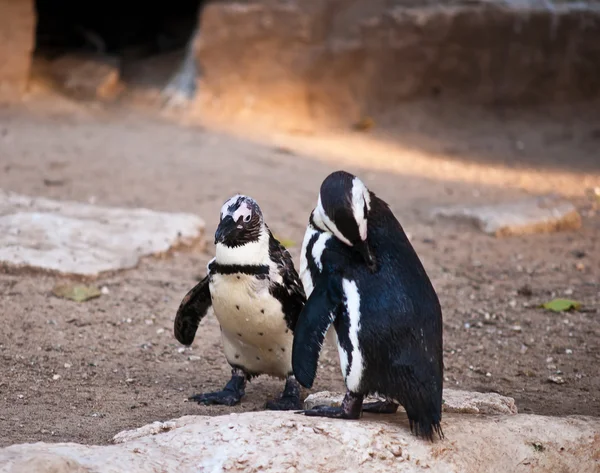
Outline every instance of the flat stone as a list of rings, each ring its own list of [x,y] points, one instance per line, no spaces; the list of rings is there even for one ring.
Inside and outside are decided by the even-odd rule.
[[[51,62],[51,72],[53,77],[67,93],[78,98],[94,98],[108,100],[115,98],[124,88],[120,80],[119,61],[109,57],[95,57],[67,54]]]
[[[600,446],[600,419],[574,416],[557,418],[531,415],[496,416],[492,417],[447,414],[442,424],[446,440],[431,443],[414,437],[410,432],[405,414],[372,416],[355,421],[308,417],[288,412],[263,411],[219,416],[187,416],[164,423],[160,422],[117,434],[110,446],[90,446],[73,443],[41,443],[14,445],[0,450],[0,473],[109,473],[117,472],[142,473],[253,472],[257,471],[322,473],[345,472],[383,472],[478,473],[485,472],[505,473],[534,471],[538,473],[560,472],[589,473],[597,471]]]
[[[436,207],[432,211],[430,216],[452,219],[458,221],[465,221],[471,223],[484,232],[499,237],[551,232],[580,229],[582,222],[581,217],[576,208],[572,203],[558,196],[549,195],[512,202],[493,205]]]
[[[442,408],[443,412],[453,413],[472,414],[501,415],[515,415],[518,411],[514,399],[510,397],[502,396],[496,393],[481,393],[450,389],[443,390],[443,403]],[[310,409],[318,405],[337,407],[341,405],[344,395],[343,393],[333,393],[328,391],[324,391],[308,395],[304,402],[304,409]],[[378,401],[382,398],[374,397],[367,397],[364,402]],[[405,412],[401,407],[398,411]]]
[[[103,272],[135,267],[142,256],[161,254],[174,247],[187,246],[202,247],[205,224],[203,220],[192,214],[158,212],[142,208],[112,208],[65,201],[57,201],[44,198],[34,198],[0,190],[0,264],[22,268],[32,268],[83,276],[95,276]]]

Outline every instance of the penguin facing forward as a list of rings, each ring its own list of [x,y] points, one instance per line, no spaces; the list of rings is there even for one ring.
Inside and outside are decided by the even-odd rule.
[[[322,183],[316,208],[312,211],[303,244],[300,273],[308,299],[296,325],[292,358],[294,374],[301,385],[310,388],[315,379],[319,355],[326,334],[332,324],[336,332],[339,357],[347,391],[341,407],[318,406],[302,413],[311,416],[358,419],[362,412],[395,413],[401,404],[406,410],[411,429],[416,435],[433,440],[434,431],[443,439],[441,423],[443,371],[442,313],[438,297],[422,264],[399,223],[386,203],[369,190],[358,178],[344,171],[338,171],[329,175]],[[384,401],[362,404],[366,395],[379,395]]]
[[[304,291],[289,252],[273,236],[265,222],[260,207],[251,197],[236,195],[225,202],[221,209],[219,224],[215,234],[216,256],[208,263],[208,275],[188,292],[181,302],[174,321],[174,333],[177,340],[185,345],[191,345],[200,322],[211,306],[220,325],[225,356],[232,369],[232,377],[222,391],[194,395],[189,399],[205,405],[218,404],[231,406],[239,403],[244,395],[247,381],[257,376],[264,374],[286,380],[285,388],[279,399],[267,402],[266,408],[273,410],[301,409],[300,387],[294,378],[291,362],[293,333],[297,320],[306,300]]]

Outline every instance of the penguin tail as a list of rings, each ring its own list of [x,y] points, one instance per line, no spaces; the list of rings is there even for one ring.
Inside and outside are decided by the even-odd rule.
[[[397,367],[395,374],[396,390],[394,398],[404,407],[408,417],[411,431],[418,437],[433,441],[435,433],[441,441],[444,437],[441,426],[442,412],[442,382],[439,376],[428,373],[427,366],[417,371],[412,365],[403,364]]]
[[[439,420],[435,420],[429,416],[422,416],[420,419],[416,420],[409,417],[409,421],[411,432],[415,434],[416,436],[433,442],[435,433],[441,441],[445,438],[442,430],[441,425]]]

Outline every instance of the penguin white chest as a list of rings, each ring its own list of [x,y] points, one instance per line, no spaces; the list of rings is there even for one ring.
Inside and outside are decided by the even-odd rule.
[[[291,373],[291,354],[293,335],[287,326],[280,302],[269,293],[269,280],[242,274],[213,274],[209,283],[214,313],[221,326],[225,355],[230,365],[239,366],[251,373],[284,377]]]

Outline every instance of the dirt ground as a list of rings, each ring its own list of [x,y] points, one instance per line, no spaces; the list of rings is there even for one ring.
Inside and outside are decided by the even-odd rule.
[[[297,243],[290,249],[296,262],[308,216],[315,203],[320,182],[331,171],[342,168],[357,173],[376,193],[389,202],[412,240],[438,292],[444,311],[446,387],[495,392],[514,397],[521,412],[551,415],[600,415],[600,214],[584,191],[600,184],[600,117],[584,110],[476,112],[433,104],[410,104],[371,133],[265,134],[248,127],[237,134],[174,122],[136,110],[36,98],[19,106],[0,108],[0,188],[31,195],[112,205],[198,213],[207,223],[207,250],[202,254],[180,251],[162,259],[148,258],[135,269],[99,278],[110,293],[81,304],[53,297],[50,290],[62,277],[7,270],[0,271],[0,398],[0,445],[40,441],[108,442],[117,431],[190,414],[212,415],[262,409],[266,400],[277,395],[283,383],[262,377],[252,382],[241,405],[233,408],[205,407],[184,401],[190,394],[222,388],[229,375],[215,318],[204,319],[192,348],[183,350],[172,335],[172,321],[181,298],[202,274],[213,252],[212,237],[222,202],[237,191],[256,197],[274,233]],[[581,231],[498,239],[485,235],[468,225],[428,219],[428,208],[449,203],[501,202],[548,190],[568,195],[582,212],[584,224]],[[327,346],[313,391],[343,389],[336,352]],[[536,307],[554,296],[567,296],[583,302],[584,311],[556,315]],[[548,382],[549,376],[561,376],[563,384]]]

